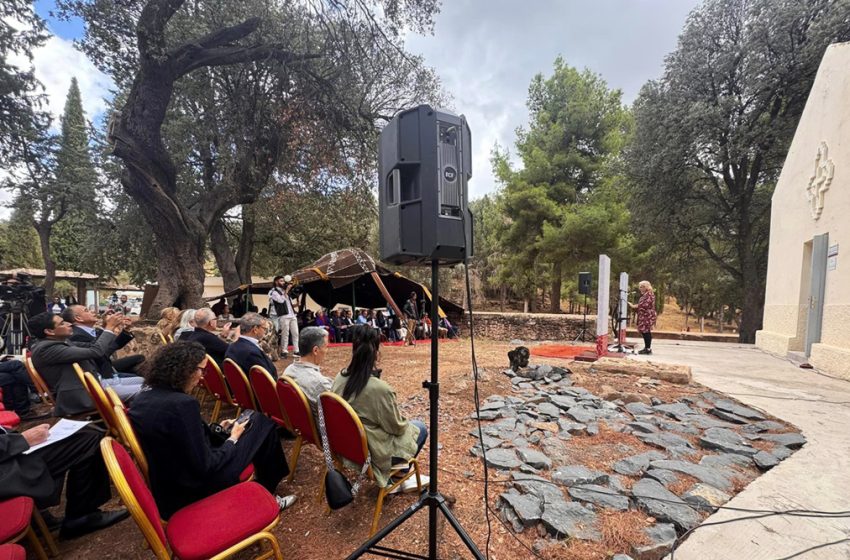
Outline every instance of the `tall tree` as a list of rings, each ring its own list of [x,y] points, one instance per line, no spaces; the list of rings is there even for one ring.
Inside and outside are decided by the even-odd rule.
[[[262,0],[238,3],[209,0],[188,4],[183,0],[149,0],[141,4],[124,4],[106,9],[103,3],[92,0],[60,0],[60,5],[68,12],[81,15],[88,25],[83,47],[90,57],[127,89],[126,101],[109,131],[115,155],[123,161],[126,169],[121,182],[153,230],[157,257],[159,292],[150,313],[179,301],[186,305],[199,305],[202,292],[206,242],[214,227],[231,208],[257,201],[265,181],[216,181],[211,190],[193,190],[194,185],[184,183],[173,146],[167,143],[164,128],[176,90],[197,73],[238,65],[248,69],[262,64],[294,81],[312,79],[317,90],[332,94],[335,86],[323,69],[330,68],[340,75],[345,67],[339,58],[345,49],[363,50],[375,38],[384,38],[377,51],[399,50],[401,27],[418,21],[429,25],[436,6],[432,0],[420,0],[393,5],[381,15],[371,2],[318,2],[294,5]],[[271,142],[234,160],[232,169],[261,176],[273,169],[275,152],[288,149],[284,138],[273,138]],[[357,112],[344,114],[351,123],[375,118],[367,104]],[[238,144],[250,146],[256,132],[246,123]],[[261,131],[275,134],[274,123],[270,122]],[[300,17],[292,17],[300,9]]]
[[[684,251],[687,244],[698,248],[740,284],[742,313],[740,341],[752,342],[762,322],[771,195],[825,48],[831,43],[850,39],[850,12],[846,0],[708,0],[689,16],[676,50],[667,59],[663,79],[646,84],[635,104],[636,132],[629,156],[629,172],[634,183],[633,210],[642,234],[652,236],[670,250]]]
[[[8,220],[0,222],[0,268],[4,269],[13,268],[37,268],[42,265],[38,236],[32,226],[30,217],[15,208]]]

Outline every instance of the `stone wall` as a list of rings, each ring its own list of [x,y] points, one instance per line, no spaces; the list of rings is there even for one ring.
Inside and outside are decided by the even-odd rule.
[[[476,336],[489,339],[504,340],[520,339],[526,341],[558,340],[556,341],[573,340],[578,336],[582,326],[583,316],[563,314],[474,312],[475,330]],[[588,315],[586,325],[589,336],[584,339],[590,341],[595,340],[595,315]],[[462,327],[461,331],[463,336],[468,335],[468,326],[465,321],[457,323]]]

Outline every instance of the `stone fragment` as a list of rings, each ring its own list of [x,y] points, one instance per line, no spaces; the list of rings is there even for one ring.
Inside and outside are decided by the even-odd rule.
[[[563,503],[549,504],[545,505],[541,521],[549,533],[557,538],[576,538],[585,540],[600,541],[602,537],[600,532],[596,528],[596,515],[591,511],[575,502],[561,502]]]
[[[498,410],[506,406],[505,400],[495,400],[490,402],[487,402],[480,406],[480,411],[494,410]]]
[[[561,415],[561,410],[553,404],[547,402],[539,404],[537,408],[537,412],[542,415],[548,416],[553,418],[557,418]]]
[[[699,463],[702,466],[713,468],[727,468],[735,466],[744,467],[752,467],[753,463],[751,458],[747,456],[735,454],[722,453],[717,455],[707,455],[703,456]]]
[[[654,480],[643,478],[632,487],[632,493],[639,507],[657,519],[673,523],[681,530],[688,530],[699,524],[701,519],[698,513],[677,496],[665,488],[661,484]]]
[[[498,469],[507,470],[518,468],[522,463],[517,457],[516,451],[512,449],[506,449],[501,448],[488,451],[486,455],[487,465]]]
[[[729,400],[719,399],[714,402],[714,407],[719,410],[737,415],[738,416],[753,420],[766,420],[765,416],[760,412],[754,409],[741,405]]]
[[[577,422],[587,424],[595,420],[596,420],[597,415],[591,411],[584,407],[580,406],[574,406],[567,411],[567,415],[577,421]]]
[[[703,431],[685,422],[678,422],[663,420],[658,420],[657,423],[658,427],[663,431],[681,433],[689,435],[700,435]]]
[[[694,477],[702,482],[723,490],[732,491],[732,482],[718,470],[694,464],[686,461],[674,460],[657,460],[650,463],[651,469],[662,469],[676,472],[680,472]]]
[[[500,495],[499,500],[511,508],[522,525],[522,527],[531,527],[540,521],[543,513],[543,503],[539,498],[531,494],[519,494],[515,489],[511,489]]]
[[[612,557],[612,560],[634,560],[632,557],[625,554],[617,554]]]
[[[675,544],[677,536],[674,525],[663,523],[644,529],[644,532],[648,538],[650,544],[637,546],[633,547],[632,554],[635,560],[660,560],[666,556]]]
[[[642,434],[636,434],[637,437],[646,443],[653,446],[665,449],[676,455],[686,454],[692,452],[694,446],[686,439],[671,433],[661,432],[662,433]]]
[[[512,508],[508,506],[501,506],[499,510],[499,514],[502,520],[509,524],[515,533],[519,533],[523,531],[525,527]]]
[[[576,500],[592,503],[598,506],[620,511],[624,511],[628,509],[630,503],[628,498],[607,487],[596,485],[580,485],[568,488],[568,492],[571,497]]]
[[[743,431],[750,433],[759,433],[767,431],[781,431],[786,429],[786,426],[778,422],[766,420],[744,426]]]
[[[552,395],[549,397],[551,403],[557,407],[563,410],[567,410],[572,407],[577,405],[577,400],[572,397],[561,395]]]
[[[497,410],[484,410],[482,409],[478,415],[474,412],[470,416],[471,419],[490,420],[498,419],[501,415],[501,409]]]
[[[557,423],[553,422],[532,422],[530,427],[540,430],[553,433],[557,433],[559,431],[559,427]]]
[[[651,461],[657,460],[661,460],[666,458],[663,453],[656,451],[650,451],[648,452],[624,458],[614,463],[612,467],[615,472],[629,476],[635,476],[639,475],[645,471],[649,465]]]
[[[771,454],[775,456],[780,461],[785,459],[792,455],[793,451],[789,448],[781,445],[777,445],[771,450]]]
[[[695,412],[686,404],[681,403],[672,403],[668,404],[663,404],[652,407],[657,411],[681,421],[686,419]]]
[[[608,475],[599,471],[595,471],[579,465],[573,466],[562,466],[553,471],[552,476],[553,481],[564,486],[571,486],[593,484],[606,484],[609,480]]]
[[[530,494],[535,496],[543,502],[548,503],[560,502],[565,501],[563,493],[559,486],[548,480],[542,477],[531,474],[526,474],[513,472],[511,475],[513,486],[525,494]]]
[[[598,423],[594,422],[587,425],[587,435],[592,436],[598,435],[599,431],[599,427]]]
[[[649,423],[636,421],[626,424],[635,431],[643,433],[653,433],[658,431],[657,427]]]
[[[729,453],[750,456],[756,455],[757,450],[750,445],[738,434],[734,431],[722,428],[709,428],[699,439],[700,445],[708,449],[715,449]]]
[[[791,449],[799,449],[807,442],[806,438],[801,434],[797,433],[786,433],[782,434],[761,434],[760,439],[773,442]]]
[[[587,425],[580,423],[572,422],[566,419],[561,418],[558,422],[561,431],[566,432],[573,435],[585,435],[587,431]]]
[[[539,451],[526,447],[516,449],[520,459],[525,463],[536,469],[550,469],[552,465],[551,459],[547,456]]]
[[[644,474],[644,476],[652,479],[660,483],[666,487],[674,483],[678,482],[678,476],[673,471],[665,470],[666,469],[649,468]]]
[[[771,453],[764,451],[760,451],[753,456],[753,460],[757,467],[762,470],[768,470],[779,464],[780,460],[776,456]]]
[[[744,425],[743,424],[748,424],[748,420],[745,418],[729,412],[723,411],[719,409],[713,408],[709,412],[717,417],[732,423]]]
[[[710,485],[697,483],[681,496],[684,501],[699,510],[713,511],[718,507],[723,505],[731,499],[730,495]]]
[[[626,410],[635,415],[650,415],[654,413],[654,408],[641,402],[633,402],[635,403],[630,403],[625,406]]]

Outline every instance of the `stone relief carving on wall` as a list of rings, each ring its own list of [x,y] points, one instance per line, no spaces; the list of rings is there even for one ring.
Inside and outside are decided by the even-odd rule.
[[[822,141],[818,149],[815,161],[815,167],[814,172],[810,179],[806,189],[807,198],[810,204],[810,208],[812,216],[815,220],[819,219],[824,206],[825,194],[831,184],[834,174],[834,162],[828,157],[828,146],[826,142]]]

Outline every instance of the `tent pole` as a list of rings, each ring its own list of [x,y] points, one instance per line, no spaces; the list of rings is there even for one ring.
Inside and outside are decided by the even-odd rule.
[[[404,316],[401,310],[397,305],[385,286],[377,272],[371,272],[372,278],[381,293],[394,312],[401,320]]]

